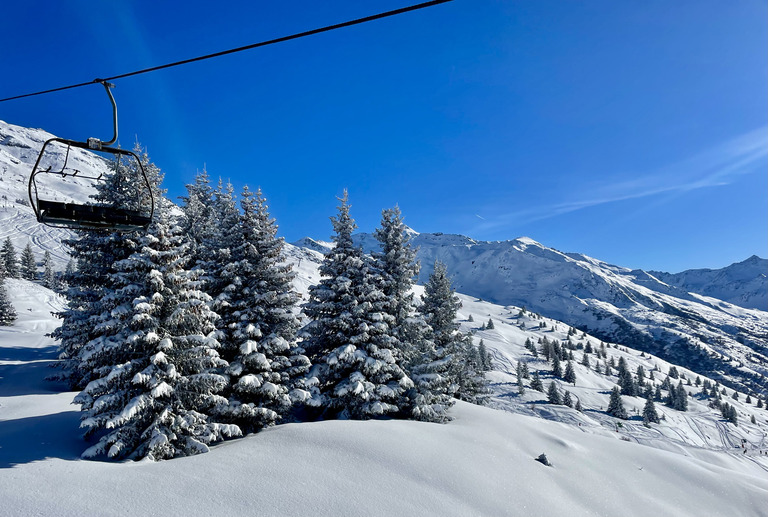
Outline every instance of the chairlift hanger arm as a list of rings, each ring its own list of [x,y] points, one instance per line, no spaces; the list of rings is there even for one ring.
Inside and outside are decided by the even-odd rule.
[[[113,138],[107,142],[96,138],[88,138],[88,146],[92,149],[102,149],[103,146],[111,146],[117,141],[118,135],[118,123],[116,102],[110,90],[115,86],[114,84],[102,79],[96,79],[92,82],[97,82],[103,85],[109,97],[112,106],[113,120]]]

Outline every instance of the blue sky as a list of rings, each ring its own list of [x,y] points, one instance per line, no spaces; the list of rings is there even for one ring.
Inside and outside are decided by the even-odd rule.
[[[347,187],[360,230],[373,231],[383,209],[399,204],[407,223],[420,232],[460,233],[486,241],[528,236],[562,251],[579,252],[622,266],[673,271],[699,267],[721,267],[755,254],[768,257],[768,6],[760,0],[613,2],[455,0],[448,4],[330,33],[117,81],[121,145],[129,148],[137,137],[164,173],[169,196],[176,199],[201,168],[236,185],[262,186],[285,239],[329,238],[338,195]],[[115,1],[100,3],[73,0],[66,2],[15,2],[4,6],[0,26],[4,41],[0,98],[110,76],[306,30],[408,5],[394,0],[342,1],[167,2]],[[0,120],[45,129],[59,136],[77,139],[112,136],[109,103],[100,85],[0,104]]]

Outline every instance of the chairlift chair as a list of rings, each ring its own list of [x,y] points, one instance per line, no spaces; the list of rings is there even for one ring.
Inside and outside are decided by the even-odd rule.
[[[51,138],[43,144],[29,179],[29,200],[38,222],[54,227],[77,229],[127,231],[146,230],[152,220],[154,213],[154,201],[150,184],[140,160],[136,154],[130,151],[118,148],[110,147],[117,139],[117,113],[116,104],[110,90],[114,85],[101,80],[95,80],[104,86],[109,96],[113,110],[114,134],[112,140],[105,142],[95,138],[89,138],[87,142],[82,142],[59,138]],[[113,204],[89,202],[83,203],[41,199],[38,184],[44,178],[48,179],[47,185],[72,177],[94,182],[105,181],[105,174],[84,173],[70,165],[70,152],[73,147],[111,156],[117,170],[129,160],[135,164],[134,170],[141,175],[140,187],[133,193],[135,199],[127,206],[117,206]],[[51,165],[45,166],[43,156],[57,146],[65,146],[63,165],[55,167]]]

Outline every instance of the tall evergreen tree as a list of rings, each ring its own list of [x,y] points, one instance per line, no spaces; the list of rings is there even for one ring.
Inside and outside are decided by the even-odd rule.
[[[20,268],[15,248],[9,236],[7,237],[0,251],[4,264],[6,277],[11,278],[20,278]]]
[[[110,326],[113,319],[103,310],[105,301],[109,299],[114,289],[112,285],[113,264],[125,259],[139,249],[139,232],[119,232],[74,230],[74,237],[62,241],[69,248],[72,258],[63,278],[66,285],[67,308],[56,314],[63,322],[51,335],[59,341],[59,360],[55,365],[60,368],[59,379],[67,381],[72,389],[79,390],[84,388],[94,376],[94,371],[81,365],[80,351],[84,345],[96,336],[96,328],[103,325]],[[135,198],[135,191],[142,188],[140,174],[135,165],[113,162],[104,181],[97,185],[96,201],[109,205],[130,206]],[[161,195],[157,187],[161,180],[159,171],[137,145],[134,150],[140,157],[156,198]]]
[[[320,267],[321,281],[309,289],[310,301],[304,305],[304,312],[311,321],[306,328],[308,335],[305,346],[313,365],[310,374],[314,381],[313,397],[307,402],[323,407],[325,416],[360,419],[399,414],[404,409],[406,391],[414,385],[398,362],[397,339],[389,333],[396,320],[386,311],[388,301],[379,286],[380,282],[372,263],[353,242],[352,233],[356,226],[349,212],[348,196],[345,190],[338,211],[338,216],[331,218],[335,234],[333,238],[335,246],[325,257]]]
[[[387,310],[394,318],[393,331],[402,341],[406,332],[405,327],[413,311],[413,295],[411,291],[415,278],[418,274],[420,267],[416,259],[416,251],[410,247],[408,229],[404,223],[399,207],[394,208],[383,210],[380,227],[375,230],[374,235],[380,245],[380,251],[374,253],[373,256],[381,278],[381,289],[388,301]]]
[[[622,419],[627,419],[628,415],[621,398],[621,390],[619,386],[614,386],[613,390],[611,391],[607,413],[612,416]]]
[[[218,415],[237,425],[245,432],[256,431],[283,418],[292,407],[291,392],[297,388],[297,382],[309,369],[309,361],[297,343],[296,333],[300,323],[294,311],[298,303],[298,295],[292,288],[293,271],[291,266],[285,263],[283,239],[277,237],[277,226],[269,214],[265,199],[259,189],[255,195],[245,187],[241,196],[242,216],[238,228],[240,245],[232,250],[232,261],[223,270],[224,279],[229,282],[220,296],[220,316],[225,323],[224,328],[228,335],[220,354],[230,364],[227,372],[231,379],[228,403],[217,407]]]
[[[425,293],[419,310],[432,330],[431,335],[436,347],[440,351],[440,355],[446,359],[448,369],[447,373],[451,381],[449,394],[466,401],[480,404],[488,394],[487,382],[480,368],[479,357],[470,337],[459,331],[456,321],[456,314],[461,305],[460,301],[453,291],[447,272],[446,265],[436,261],[434,270],[425,286]]]
[[[93,371],[93,379],[75,399],[82,407],[81,426],[87,429],[87,435],[98,439],[83,455],[89,457],[105,455],[111,458],[148,458],[157,460],[206,452],[208,444],[242,433],[237,426],[219,423],[209,416],[213,409],[224,402],[219,393],[226,387],[227,379],[218,372],[227,365],[217,354],[218,343],[214,337],[216,315],[208,307],[209,296],[198,290],[197,274],[188,270],[190,244],[172,213],[172,204],[162,196],[157,196],[154,219],[145,234],[132,235],[138,241],[135,251],[126,258],[115,262],[107,282],[114,289],[102,299],[100,323],[93,331],[93,338],[78,351],[81,367]]]
[[[20,272],[21,278],[32,281],[37,280],[37,265],[35,256],[30,244],[28,242],[21,254]]]

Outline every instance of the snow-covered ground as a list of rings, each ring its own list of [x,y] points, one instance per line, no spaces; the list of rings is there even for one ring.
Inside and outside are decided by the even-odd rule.
[[[528,353],[522,345],[526,337],[545,335],[564,339],[567,326],[532,316],[517,317],[518,310],[463,297],[462,326],[472,330],[493,317],[495,329],[476,331],[494,355],[494,397],[490,408],[459,403],[451,410],[454,420],[445,425],[403,421],[334,421],[276,426],[257,434],[215,446],[208,454],[162,462],[110,463],[78,459],[85,446],[79,435],[77,407],[70,405],[75,393],[61,392],[62,386],[43,380],[49,372],[46,364],[55,357],[55,343],[44,335],[58,324],[49,312],[59,309],[64,301],[40,285],[12,278],[5,282],[20,317],[12,327],[0,327],[0,515],[309,515],[560,516],[647,515],[704,516],[716,515],[765,516],[768,506],[768,457],[759,455],[766,447],[766,412],[736,401],[740,413],[762,411],[758,425],[744,421],[735,429],[695,400],[687,414],[660,407],[668,419],[649,430],[632,418],[617,433],[614,420],[601,412],[611,380],[578,367],[576,385],[568,388],[581,399],[585,413],[542,403],[544,395],[530,390],[520,398],[516,393],[513,364]],[[611,347],[609,354],[662,371],[670,366],[660,360]],[[556,325],[558,330],[539,330],[540,321]],[[553,466],[533,461],[545,452]],[[742,438],[748,439],[747,454],[738,446]],[[634,399],[624,398],[629,408],[638,406]]]

